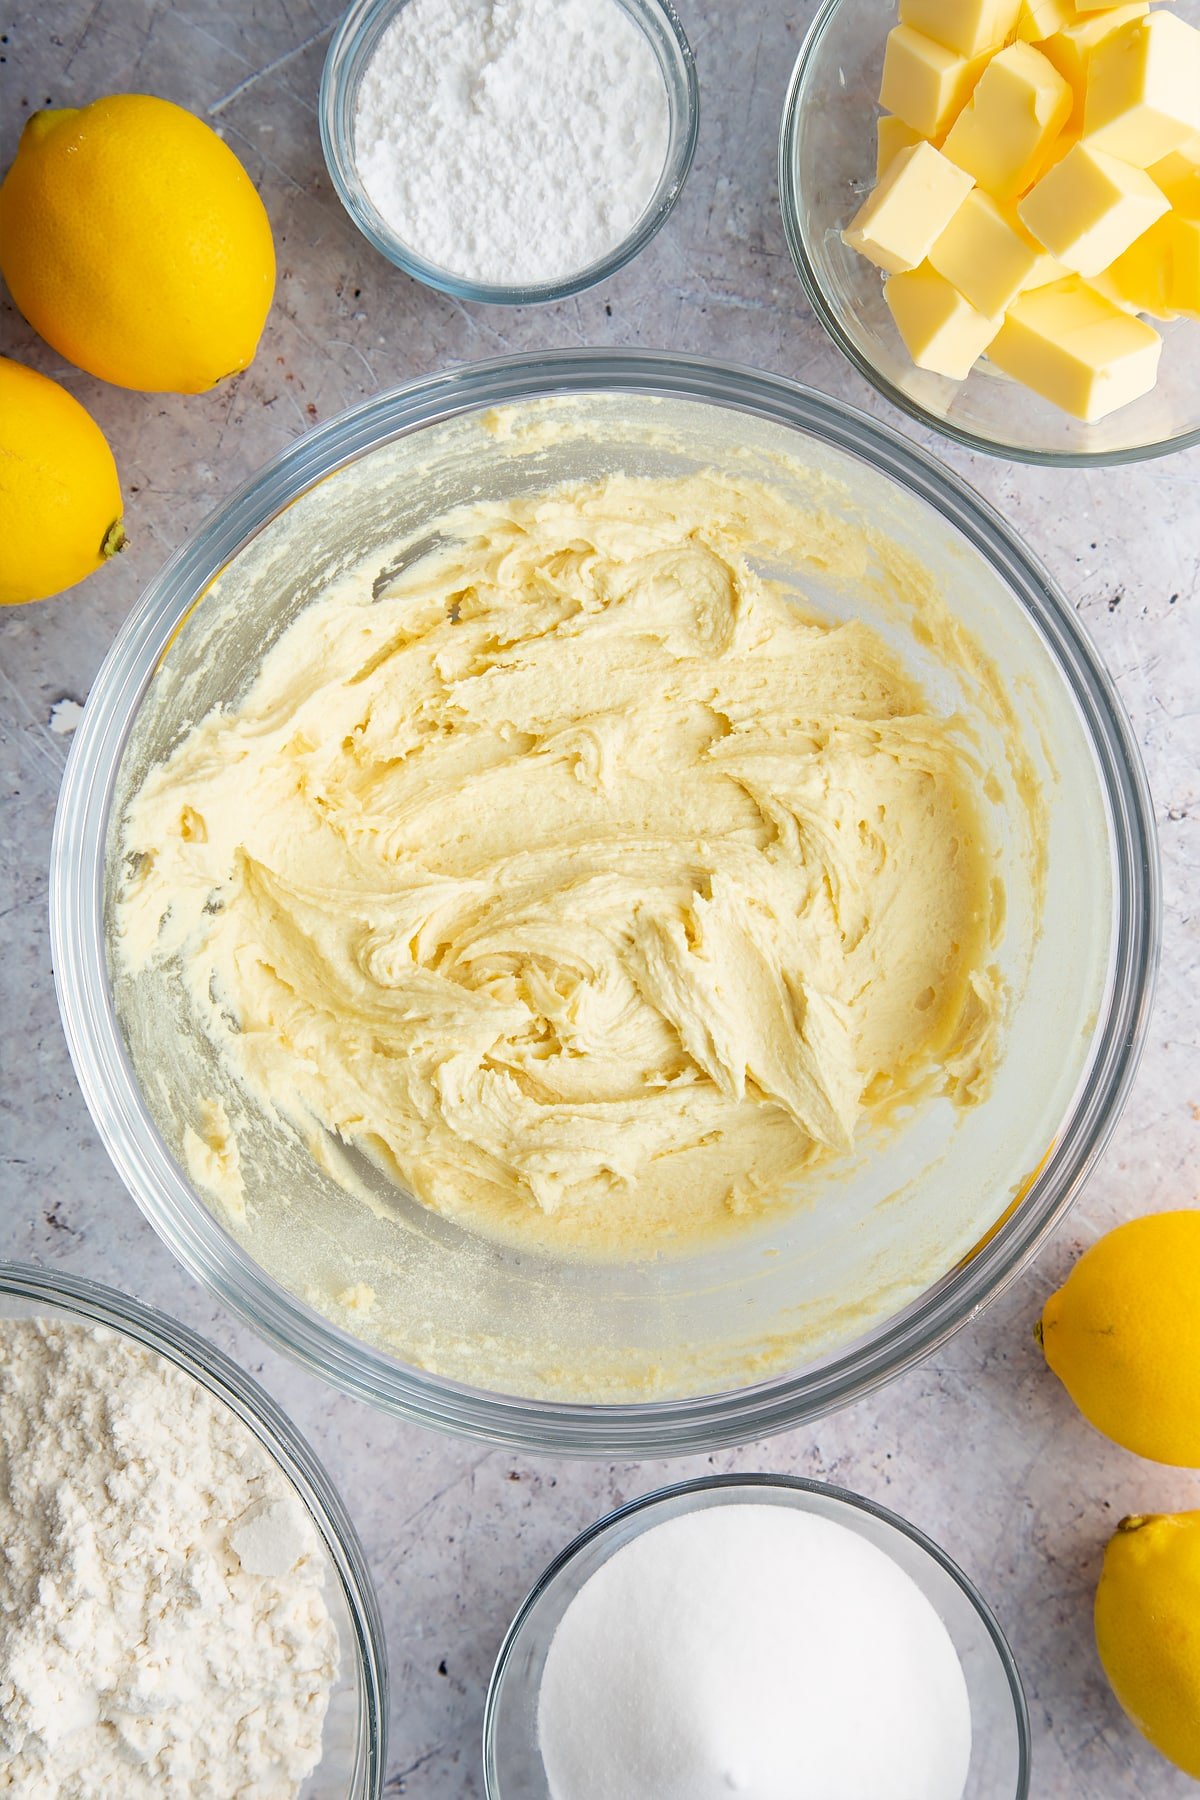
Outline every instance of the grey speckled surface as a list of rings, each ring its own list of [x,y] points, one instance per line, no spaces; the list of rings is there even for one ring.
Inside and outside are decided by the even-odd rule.
[[[157,564],[224,494],[311,423],[409,375],[511,350],[584,344],[637,344],[725,356],[799,377],[903,425],[841,364],[807,313],[786,256],[774,191],[775,135],[789,66],[811,9],[767,0],[679,0],[700,64],[704,112],[698,160],[678,212],[649,252],[610,284],[556,308],[513,313],[466,307],[412,285],[368,250],[336,203],[320,157],[314,101],[335,0],[109,0],[10,0],[0,24],[0,150],[7,165],[26,111],[125,88],[161,93],[215,119],[261,186],[276,230],[281,270],[277,299],[257,362],[243,379],[209,397],[140,396],[108,388],[65,367],[0,300],[0,348],[66,381],[109,432],[124,476],[133,546],[118,564],[72,596],[0,619],[0,1007],[2,1052],[0,1250],[130,1287],[212,1337],[283,1399],[339,1481],[367,1545],[386,1617],[394,1688],[389,1794],[448,1800],[480,1794],[478,1743],[486,1673],[511,1611],[553,1550],[603,1509],[665,1480],[703,1472],[705,1461],[606,1466],[517,1460],[408,1429],[339,1397],[268,1351],[182,1275],[127,1197],[104,1155],[76,1087],[56,1013],[46,928],[46,865],[56,792],[68,742],[56,702],[83,699],[112,634]],[[949,454],[1039,551],[1105,652],[1147,757],[1164,855],[1166,908],[1163,970],[1147,1055],[1121,1125],[1083,1200],[1033,1271],[932,1361],[837,1419],[714,1460],[724,1468],[793,1470],[838,1480],[899,1508],[942,1542],[993,1599],[1026,1679],[1036,1739],[1035,1796],[1171,1798],[1195,1791],[1143,1747],[1108,1695],[1090,1644],[1090,1594],[1107,1531],[1123,1512],[1200,1505],[1200,1479],[1128,1458],[1095,1437],[1042,1366],[1029,1334],[1042,1300],[1084,1242],[1129,1213],[1197,1201],[1200,1115],[1197,996],[1200,967],[1200,630],[1200,453],[1124,471],[1047,473]]]

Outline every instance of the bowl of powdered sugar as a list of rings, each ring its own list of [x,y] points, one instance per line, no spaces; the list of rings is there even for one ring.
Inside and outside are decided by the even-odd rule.
[[[908,1523],[868,1500],[824,1484],[775,1475],[728,1476],[688,1482],[633,1501],[586,1531],[551,1565],[523,1604],[500,1650],[485,1714],[484,1757],[487,1800],[724,1800],[735,1794],[762,1800],[1028,1800],[1030,1774],[1028,1721],[1019,1676],[1000,1627],[972,1585],[940,1549]]]
[[[333,38],[324,69],[319,110],[324,153],[336,190],[357,226],[380,253],[416,279],[462,298],[512,305],[559,299],[591,285],[629,262],[659,230],[682,188],[697,142],[698,94],[693,55],[669,0],[356,0]]]
[[[115,1291],[85,1281],[9,1264],[0,1271],[0,1786],[20,1794],[99,1800],[252,1795],[258,1800],[374,1800],[382,1793],[386,1683],[382,1629],[361,1549],[340,1501],[307,1447],[265,1394],[204,1341]]]

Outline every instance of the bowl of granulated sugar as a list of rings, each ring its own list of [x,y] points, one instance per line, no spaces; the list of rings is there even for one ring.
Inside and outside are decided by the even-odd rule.
[[[323,150],[335,188],[355,224],[380,253],[417,280],[464,299],[509,305],[557,300],[588,287],[630,262],[659,230],[682,190],[698,136],[698,91],[693,55],[670,0],[356,0],[332,39],[323,74],[319,108]]]
[[[966,1577],[922,1532],[867,1499],[819,1483],[771,1474],[690,1481],[631,1502],[581,1534],[546,1571],[517,1614],[496,1662],[485,1715],[484,1760],[487,1800],[907,1800],[1028,1800],[1030,1776],[1028,1718],[1016,1667],[1000,1626]]]

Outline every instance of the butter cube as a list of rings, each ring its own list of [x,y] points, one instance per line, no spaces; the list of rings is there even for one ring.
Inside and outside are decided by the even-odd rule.
[[[1076,277],[1018,297],[988,351],[993,364],[1067,412],[1092,423],[1154,388],[1163,341],[1149,324],[1130,316]]]
[[[951,163],[931,144],[921,141],[897,153],[883,177],[842,235],[845,243],[889,273],[908,271],[920,264],[973,185],[971,177]]]
[[[1171,267],[1171,248],[1163,228],[1169,228],[1174,215],[1168,214],[1158,221],[1107,268],[1092,279],[1089,285],[1126,311],[1148,313],[1160,319],[1176,317],[1176,310],[1168,301]]]
[[[1174,213],[1162,222],[1167,228],[1169,256],[1169,271],[1167,285],[1167,301],[1173,309],[1200,317],[1200,217],[1187,217]]]
[[[1034,261],[1022,286],[1022,291],[1028,291],[1066,278],[1071,272],[1045,249],[1028,229],[1020,218],[1015,203],[1000,203],[1000,210],[1014,232],[1025,241],[1033,253]]]
[[[1200,218],[1200,169],[1196,169],[1192,174],[1170,184],[1169,188],[1165,189],[1173,207],[1176,212],[1190,219]]]
[[[889,33],[886,43],[879,103],[926,139],[940,139],[962,110],[988,60],[986,55],[968,60],[907,25],[897,26]]]
[[[1072,108],[1072,91],[1068,83],[1039,51],[1026,43],[1018,42],[997,53],[982,74],[970,100],[953,125],[943,144],[944,155],[973,176],[979,185],[998,198],[1012,198],[1023,192],[1037,177],[1049,149],[1068,121]]]
[[[1003,313],[1021,291],[1027,288],[1044,254],[1028,235],[1007,217],[997,202],[978,187],[968,195],[928,253],[928,262],[979,312],[992,317]]]
[[[1020,40],[1037,43],[1075,21],[1077,14],[1075,0],[1023,0],[1018,22],[1017,34]]]
[[[1193,217],[1200,202],[1200,167],[1182,152],[1174,152],[1149,167],[1146,171],[1176,209]]]
[[[900,0],[899,21],[969,59],[1002,46],[1016,30],[1021,0]]]
[[[1100,44],[1111,34],[1149,13],[1148,0],[1129,0],[1128,4],[1078,18],[1074,23],[1061,27],[1050,37],[1039,43],[1040,50],[1072,87],[1074,103],[1067,129],[1079,133],[1083,129],[1088,73],[1092,57]]]
[[[1166,320],[1181,312],[1200,313],[1200,218],[1189,218],[1172,211],[1159,220],[1121,256],[1115,260],[1097,285],[1119,303]]]
[[[1093,54],[1089,70],[1084,118],[1084,136],[1095,146],[1143,169],[1180,147],[1200,131],[1200,32],[1167,11],[1155,11],[1105,38]]]
[[[1135,315],[1144,311],[1161,320],[1174,318],[1175,314],[1167,311],[1165,304],[1165,279],[1152,280],[1149,286],[1134,299],[1124,285],[1114,280],[1112,267],[1089,279],[1087,286],[1127,314]],[[1140,284],[1146,272],[1139,269],[1133,280]],[[1155,304],[1147,303],[1152,298]]]
[[[1122,0],[1076,0],[1076,10],[1079,14],[1084,16],[1107,10],[1111,10],[1122,4]]]
[[[891,277],[884,285],[884,297],[912,360],[918,367],[962,381],[999,331],[1002,319],[983,315],[964,298],[954,286],[925,262],[917,269]]]
[[[881,178],[900,150],[911,147],[921,140],[920,134],[893,115],[883,114],[877,120],[877,142],[876,175],[877,180]]]
[[[1043,246],[1068,269],[1084,276],[1098,274],[1168,210],[1167,198],[1147,174],[1094,147],[1087,138],[1073,147],[1030,191],[1018,205],[1018,216]]]

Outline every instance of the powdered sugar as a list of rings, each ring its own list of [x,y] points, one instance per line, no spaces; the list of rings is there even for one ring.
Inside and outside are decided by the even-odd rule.
[[[670,137],[667,91],[653,50],[645,35],[615,0],[409,0],[383,35],[360,83],[355,122],[355,152],[361,180],[378,211],[409,248],[441,269],[475,281],[506,286],[543,283],[578,273],[611,251],[631,230],[657,189]]]
[[[0,1321],[0,1790],[57,1800],[232,1800],[288,1800],[319,1761],[322,1725],[337,1664],[337,1634],[322,1596],[323,1552],[308,1513],[241,1422],[179,1369],[111,1332],[54,1321]]]

